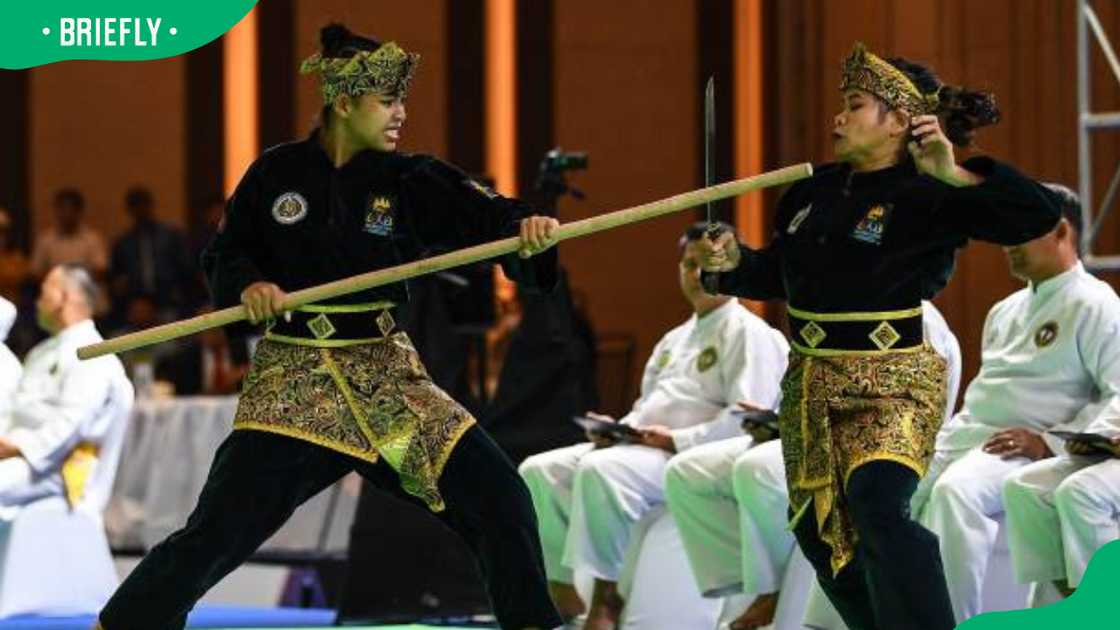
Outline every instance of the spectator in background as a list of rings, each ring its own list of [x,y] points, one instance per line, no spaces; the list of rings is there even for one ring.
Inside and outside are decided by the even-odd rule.
[[[17,245],[13,216],[6,208],[0,207],[0,297],[9,301],[15,305],[16,311],[15,320],[5,332],[7,336],[5,342],[9,350],[17,357],[21,357],[36,343],[42,338],[42,333],[37,325],[34,306],[37,289],[34,279],[30,272],[30,262],[24,250]]]
[[[64,188],[57,192],[54,199],[55,224],[36,238],[31,263],[31,273],[36,278],[42,278],[54,267],[65,264],[79,265],[91,271],[94,276],[104,275],[108,265],[108,253],[104,239],[98,232],[82,223],[85,206],[85,201],[81,192],[73,188]]]
[[[196,208],[195,220],[188,236],[189,252],[192,274],[192,281],[189,289],[190,293],[188,297],[188,310],[194,311],[210,304],[210,298],[204,275],[201,268],[200,261],[203,250],[217,232],[218,227],[225,210],[226,200],[224,196],[218,195],[213,195],[201,199]]]
[[[27,257],[15,242],[11,215],[6,208],[0,206],[0,296],[14,303],[19,303],[22,285],[27,281],[29,275],[29,262]]]
[[[132,228],[120,237],[113,247],[109,279],[114,315],[118,317],[127,315],[133,301],[142,297],[153,301],[158,321],[176,320],[183,312],[196,266],[190,261],[185,235],[178,229],[155,219],[155,199],[148,188],[136,186],[127,191],[124,199],[126,211],[133,220]]]
[[[248,363],[245,356],[232,351],[224,328],[207,330],[183,340],[175,353],[160,358],[155,365],[155,379],[174,383],[176,395],[229,395],[236,394],[248,369]],[[202,315],[214,309],[207,307],[199,310],[196,314]]]
[[[216,233],[225,209],[226,199],[220,195],[214,195],[202,199],[199,204],[196,219],[190,233],[189,242],[192,261],[196,266],[203,250]]]
[[[173,342],[155,344],[124,353],[121,358],[126,372],[136,387],[137,397],[144,398],[152,393],[150,388],[155,378],[154,368],[162,361],[178,352],[183,340],[177,340]],[[109,337],[115,337],[151,328],[160,324],[155,303],[151,298],[145,295],[138,295],[130,300],[121,316],[122,320],[120,326],[112,329]]]

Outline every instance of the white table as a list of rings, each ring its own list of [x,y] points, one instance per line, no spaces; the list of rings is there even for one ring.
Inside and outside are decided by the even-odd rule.
[[[218,446],[231,430],[237,399],[232,397],[185,397],[137,400],[128,429],[113,494],[105,515],[110,544],[116,549],[148,549],[182,526],[195,506]],[[298,509],[293,516],[261,549],[272,552],[345,552],[360,489],[360,478],[351,474]],[[321,542],[332,492],[336,493],[336,501],[325,541]]]

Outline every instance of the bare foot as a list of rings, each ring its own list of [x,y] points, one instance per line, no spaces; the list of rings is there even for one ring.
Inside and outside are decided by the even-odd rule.
[[[596,579],[590,608],[582,630],[615,630],[618,621],[625,603],[617,591],[617,583],[603,580]]]
[[[759,595],[750,605],[747,610],[730,624],[731,630],[751,630],[769,625],[773,622],[778,601],[779,592]]]
[[[603,615],[598,615],[590,613],[584,623],[582,630],[616,630],[617,616]]]
[[[572,584],[550,581],[548,584],[550,595],[560,615],[566,620],[574,619],[585,612],[586,606],[575,588]]]

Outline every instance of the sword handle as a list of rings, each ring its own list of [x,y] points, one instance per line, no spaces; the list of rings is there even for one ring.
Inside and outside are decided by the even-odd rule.
[[[714,274],[710,274],[706,276],[702,276],[702,284],[705,292],[711,295],[719,295],[718,280],[718,276]],[[705,236],[708,240],[715,241],[724,231],[718,224],[710,221],[706,229]]]

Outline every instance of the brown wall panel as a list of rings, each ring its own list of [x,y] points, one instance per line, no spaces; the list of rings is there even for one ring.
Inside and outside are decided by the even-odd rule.
[[[319,29],[331,21],[340,21],[356,33],[375,37],[382,41],[395,41],[407,50],[421,54],[420,65],[411,87],[408,100],[408,121],[404,128],[401,147],[404,151],[429,153],[444,156],[447,151],[446,45],[445,24],[447,10],[445,0],[412,0],[405,2],[386,0],[295,0],[295,64],[291,71],[296,73],[301,60],[319,50]],[[311,130],[322,106],[317,80],[310,76],[299,76],[295,87],[296,99],[294,130],[301,137]]]
[[[220,197],[224,190],[224,119],[223,102],[224,94],[222,57],[223,53],[223,39],[218,39],[183,56],[186,87],[186,99],[184,113],[186,138],[184,174],[185,198],[190,207],[188,216],[192,225],[202,220],[201,213],[209,200]]]
[[[295,30],[295,0],[268,0],[259,4],[257,8],[258,26],[258,42],[259,138],[261,149],[292,140],[296,136],[295,113],[295,90],[298,79],[297,71],[299,60],[294,44]]]
[[[843,3],[816,0],[781,2],[774,12],[772,47],[776,50],[775,63],[768,65],[776,92],[770,100],[782,115],[771,121],[774,146],[770,161],[776,164],[809,159],[816,161],[832,159],[828,134],[835,111],[839,61],[857,38],[882,54],[905,56],[930,63],[947,82],[995,91],[1005,119],[997,126],[980,131],[977,150],[1010,161],[1032,176],[1076,187],[1076,47],[1074,3],[1060,0],[1021,0],[908,2],[904,0],[865,0]],[[965,357],[964,379],[971,379],[978,368],[980,333],[987,310],[996,301],[1022,285],[1008,274],[1004,254],[995,246],[974,242],[960,255],[956,275],[937,301],[960,339]],[[1120,134],[1104,132],[1096,135],[1094,183],[1098,204],[1120,156]],[[1099,111],[1120,109],[1120,89],[1097,49],[1093,51],[1094,108]],[[1120,219],[1113,217],[1106,222],[1097,250],[1120,253]],[[1120,36],[1120,5],[1099,1],[1095,5],[1106,31]],[[1102,276],[1115,283],[1115,273]],[[973,154],[962,150],[961,158]]]
[[[29,102],[29,75],[22,71],[0,70],[0,94],[5,95],[0,101],[0,119],[5,122],[0,127],[0,146],[5,147],[0,155],[0,205],[7,209],[13,222],[12,235],[16,242],[25,247],[30,240],[29,181],[28,155],[30,138],[29,126],[31,113]]]
[[[31,173],[31,206],[34,213],[33,234],[41,231],[52,222],[52,202],[55,191],[62,186],[76,186],[86,195],[87,217],[110,241],[129,226],[123,208],[123,194],[134,183],[149,186],[156,197],[158,217],[182,226],[186,224],[185,181],[185,118],[183,109],[186,98],[184,57],[160,60],[133,63],[78,61],[51,64],[30,71],[31,117],[30,169]]]
[[[447,13],[444,23],[446,36],[445,65],[446,85],[446,126],[447,141],[446,158],[469,173],[481,173],[486,170],[485,141],[486,126],[485,103],[484,0],[445,0]],[[538,3],[551,6],[551,1]]]
[[[589,195],[585,201],[564,200],[560,207],[560,220],[566,222],[676,194],[698,185],[699,150],[696,12],[692,2],[668,2],[568,0],[555,3],[555,130],[557,143],[570,150],[587,150],[591,168],[573,179]],[[677,289],[677,239],[695,215],[689,212],[565,243],[560,248],[562,262],[569,269],[573,288],[585,294],[595,329],[600,333],[627,332],[637,337],[637,363],[643,363],[659,337],[687,316],[689,308]]]

